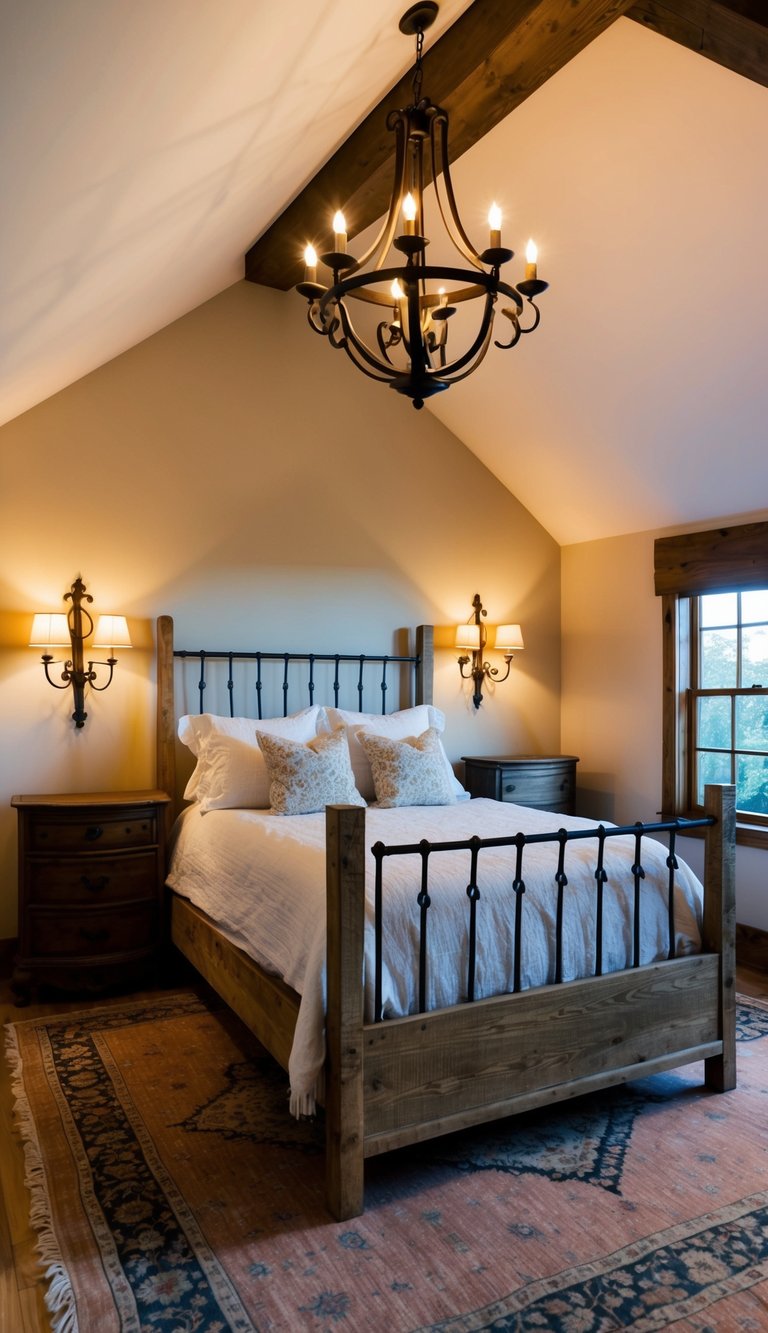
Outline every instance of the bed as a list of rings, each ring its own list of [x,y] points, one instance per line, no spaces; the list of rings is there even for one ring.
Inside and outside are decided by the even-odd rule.
[[[703,1060],[705,1086],[721,1092],[735,1086],[734,901],[735,825],[733,788],[712,786],[706,792],[704,883],[700,887],[674,853],[683,822],[616,828],[485,801],[447,803],[444,812],[424,806],[377,810],[346,802],[293,820],[228,809],[182,817],[175,846],[188,846],[184,822],[199,835],[206,819],[234,855],[242,824],[261,826],[261,838],[288,840],[290,826],[306,829],[311,849],[303,856],[322,883],[295,892],[325,899],[320,974],[305,972],[298,990],[232,926],[198,903],[173,862],[169,874],[172,941],[287,1071],[307,1021],[308,993],[321,1005],[321,1077],[316,1087],[325,1111],[327,1204],[336,1219],[348,1219],[364,1211],[364,1160],[382,1152],[691,1062]],[[218,660],[225,669],[224,691],[232,716],[238,659],[250,659],[257,673],[254,717],[266,717],[262,672],[274,664],[281,674],[281,713],[288,714],[289,655],[174,649],[172,619],[158,620],[158,783],[172,794],[177,791],[176,669],[190,660],[199,676],[199,713],[213,699],[207,674]],[[348,658],[358,677],[360,713],[364,669],[380,673],[381,714],[394,693],[397,708],[408,681],[410,707],[431,706],[431,627],[419,627],[413,655]],[[439,868],[461,857],[464,920],[456,993],[439,978],[430,951],[455,929],[436,926],[446,896]],[[408,993],[392,999],[392,918],[385,917],[398,892],[389,870],[402,864],[416,887],[406,936],[414,953]],[[478,864],[498,866],[507,893],[495,927],[502,978],[488,964],[488,911],[497,891]],[[580,927],[587,960],[574,963],[563,924],[576,895],[588,893],[590,905]],[[309,708],[314,709],[318,676],[331,671],[332,705],[338,705],[340,657],[308,654]],[[542,970],[531,965],[526,940],[537,934],[540,911],[551,918],[554,943]],[[616,914],[625,916],[622,943],[616,945]],[[282,851],[277,853],[271,876],[280,884]],[[282,882],[294,895],[293,870]],[[548,858],[549,871],[539,870],[538,856]],[[585,861],[585,880],[578,880],[578,861]],[[618,892],[616,858],[623,859]],[[254,858],[268,864],[269,848]]]

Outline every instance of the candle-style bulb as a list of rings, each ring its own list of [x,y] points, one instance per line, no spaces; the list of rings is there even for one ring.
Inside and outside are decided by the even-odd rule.
[[[500,247],[501,239],[500,234],[502,217],[501,208],[494,202],[489,209],[488,220],[490,231],[490,245],[492,249]]]
[[[535,280],[537,277],[537,264],[538,250],[536,245],[532,239],[529,239],[526,248],[526,267],[525,276],[526,280]]]
[[[415,235],[415,222],[417,214],[417,204],[412,194],[408,192],[405,197],[403,203],[403,214],[405,225],[405,235]]]
[[[308,244],[304,251],[305,276],[304,281],[315,283],[317,280],[317,263],[318,261],[316,251],[312,245]]]
[[[396,277],[391,284],[391,294],[395,301],[399,301],[404,299],[404,294],[399,281]]]
[[[341,210],[337,210],[333,219],[334,243],[334,250],[338,253],[345,253],[347,241],[346,221]]]

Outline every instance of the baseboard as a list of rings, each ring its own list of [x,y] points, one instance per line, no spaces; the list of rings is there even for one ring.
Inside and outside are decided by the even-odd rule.
[[[754,969],[768,972],[768,933],[757,928],[736,923],[736,954],[737,964]]]
[[[0,939],[0,977],[5,978],[10,977],[14,958],[18,947],[18,939]]]

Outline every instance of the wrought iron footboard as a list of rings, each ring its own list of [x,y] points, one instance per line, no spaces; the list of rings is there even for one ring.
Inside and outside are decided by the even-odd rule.
[[[568,830],[487,838],[474,836],[464,840],[396,845],[374,844],[371,849],[375,864],[374,1022],[382,1021],[384,859],[391,857],[418,857],[421,861],[420,885],[417,897],[419,916],[418,1013],[425,1013],[428,969],[428,916],[431,905],[429,874],[431,858],[442,852],[469,851],[470,871],[466,893],[468,900],[467,1002],[475,999],[478,911],[481,897],[479,868],[481,854],[485,849],[511,847],[516,849],[514,877],[512,883],[515,898],[513,993],[520,991],[523,941],[524,849],[533,844],[552,843],[558,845],[557,867],[552,881],[556,888],[555,963],[555,985],[563,981],[563,930],[565,891],[567,886],[566,853],[567,843],[589,839],[596,840],[595,881],[595,977],[603,974],[603,893],[609,876],[604,866],[606,841],[629,835],[635,838],[634,858],[630,871],[633,883],[633,928],[632,967],[640,967],[641,884],[646,875],[642,862],[642,841],[645,836],[668,832],[669,846],[665,862],[668,873],[667,901],[668,959],[676,956],[676,936],[674,894],[676,873],[679,867],[675,851],[676,835],[715,824],[713,816],[694,820],[678,819],[670,821]]]

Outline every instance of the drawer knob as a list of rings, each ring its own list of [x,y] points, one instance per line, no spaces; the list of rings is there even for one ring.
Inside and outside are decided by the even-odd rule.
[[[505,792],[513,792],[516,788],[516,784],[508,782],[504,784],[504,788]]]
[[[92,892],[99,892],[104,890],[107,886],[109,882],[109,875],[103,875],[93,879],[87,875],[82,875],[81,882],[86,889]]]
[[[88,942],[101,942],[106,941],[109,937],[109,931],[107,928],[91,929],[84,927],[80,931],[80,936]]]
[[[95,841],[102,837],[104,831],[102,826],[94,825],[86,828],[84,836],[86,841]]]

